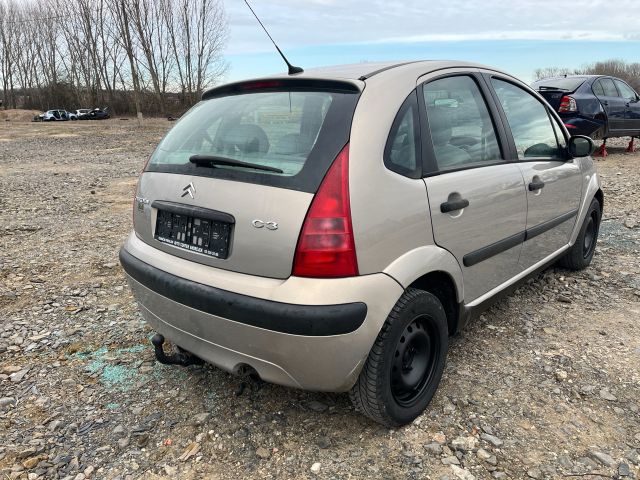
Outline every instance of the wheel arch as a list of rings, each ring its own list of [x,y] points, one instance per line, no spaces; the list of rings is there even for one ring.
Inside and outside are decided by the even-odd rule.
[[[413,250],[400,257],[387,267],[384,272],[394,278],[404,289],[415,288],[428,291],[436,296],[442,303],[446,313],[450,334],[455,333],[459,327],[460,307],[463,302],[464,296],[462,270],[456,258],[448,251],[435,245],[428,245]]]
[[[456,333],[459,325],[460,311],[460,302],[458,302],[457,291],[454,280],[447,272],[441,271],[432,271],[420,277],[413,282],[409,287],[426,291],[436,296],[444,308],[447,319],[449,334],[452,335]]]
[[[601,187],[597,173],[596,174],[592,159],[588,159],[590,164],[588,168],[584,186],[583,187],[583,194],[579,210],[572,234],[569,243],[572,246],[575,242],[590,205],[594,198],[598,200],[600,204],[601,215],[602,214],[604,205],[604,194]]]
[[[602,214],[604,210],[604,196],[603,192],[599,187],[598,190],[595,192],[594,197],[598,200],[600,207],[600,212],[602,216]]]

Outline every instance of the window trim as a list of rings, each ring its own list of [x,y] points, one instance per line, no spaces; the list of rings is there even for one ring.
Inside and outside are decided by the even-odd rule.
[[[420,114],[416,89],[414,89],[407,97],[402,104],[397,112],[388,134],[384,149],[383,158],[383,163],[387,169],[403,176],[414,179],[421,178],[423,159],[423,146]],[[400,165],[393,163],[390,158],[391,147],[401,123],[405,115],[410,108],[413,112],[414,142],[416,161],[416,167],[412,170],[405,168]]]
[[[557,136],[556,129],[551,125],[558,146],[564,153],[563,158],[533,157],[528,157],[520,159],[518,155],[514,137],[505,112],[491,81],[495,79],[508,83],[528,93],[538,101],[545,110],[550,123],[555,120],[564,137],[567,144],[569,139],[564,124],[556,112],[551,109],[546,101],[537,92],[526,85],[516,81],[514,79],[498,74],[483,74],[484,80],[491,92],[492,97],[496,105],[499,110],[502,121],[506,130],[507,140],[509,144],[510,156],[509,163],[525,163],[530,162],[553,161],[565,162],[571,159],[568,153],[568,149],[560,146]]]
[[[482,78],[483,74],[476,71],[455,71],[432,77],[418,85],[416,89],[418,97],[422,135],[423,167],[422,176],[426,178],[439,175],[472,169],[487,167],[509,163],[506,154],[509,150],[509,145],[506,139],[506,133],[502,119],[499,114],[490,92]],[[478,88],[487,108],[494,130],[502,158],[493,162],[478,162],[458,167],[440,169],[438,166],[432,141],[424,95],[424,85],[446,78],[462,76],[470,77]]]

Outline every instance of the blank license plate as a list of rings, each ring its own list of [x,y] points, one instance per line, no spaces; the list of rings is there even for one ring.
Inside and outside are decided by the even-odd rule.
[[[203,219],[158,209],[155,237],[158,241],[181,248],[219,258],[227,258],[229,246],[230,224],[223,222],[207,219]]]

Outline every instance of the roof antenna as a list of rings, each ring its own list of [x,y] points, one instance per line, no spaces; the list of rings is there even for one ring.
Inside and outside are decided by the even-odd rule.
[[[248,0],[244,0],[250,10],[274,45],[278,52],[285,62],[288,68],[288,74],[291,75],[301,73],[304,71],[301,67],[298,67],[291,64],[277,45],[267,30],[254,11],[248,2]]]

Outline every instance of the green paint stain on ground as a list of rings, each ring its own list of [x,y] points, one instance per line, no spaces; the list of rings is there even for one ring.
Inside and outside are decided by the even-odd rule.
[[[111,410],[115,410],[119,408],[121,406],[117,403],[108,403],[106,406],[107,409]]]

